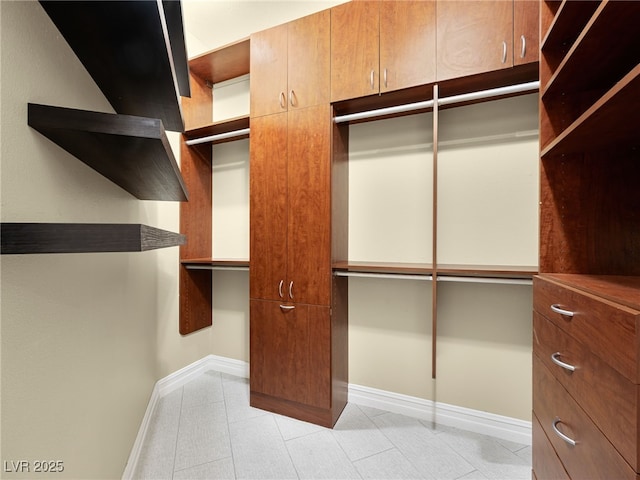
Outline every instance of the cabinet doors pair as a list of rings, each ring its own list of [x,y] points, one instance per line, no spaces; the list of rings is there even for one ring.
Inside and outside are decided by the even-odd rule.
[[[331,178],[330,166],[331,124],[329,105],[325,105],[254,118],[251,124],[252,134],[250,146],[250,297],[255,298],[319,305],[329,305],[331,280],[331,230],[330,192]]]

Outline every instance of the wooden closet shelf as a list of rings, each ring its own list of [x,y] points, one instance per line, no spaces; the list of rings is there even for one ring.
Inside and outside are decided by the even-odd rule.
[[[640,121],[640,63],[567,128],[545,147],[541,150],[541,158],[553,155],[564,154],[587,150],[596,150],[604,148],[615,149],[624,149],[628,147],[637,146],[640,142],[638,134],[638,125]]]
[[[180,263],[188,269],[209,269],[214,270],[218,269],[223,270],[225,269],[230,270],[248,270],[250,265],[249,260],[237,260],[205,258],[197,258],[195,259],[181,259]]]
[[[203,126],[185,131],[184,134],[186,141],[190,140],[205,139],[209,137],[228,134],[235,132],[240,132],[250,128],[250,119],[248,115],[247,116],[237,117],[222,121],[214,122],[208,125]],[[249,133],[243,133],[240,135],[235,135],[229,138],[213,139],[205,143],[215,144],[247,138],[249,138]]]
[[[586,1],[564,0],[560,5],[552,22],[541,43],[541,50],[564,49],[568,45],[572,45],[581,32],[584,27],[600,4],[598,1]]]
[[[234,78],[249,74],[250,68],[250,39],[246,38],[236,42],[213,50],[192,58],[189,62],[191,73],[205,80],[211,85]]]
[[[142,117],[94,112],[34,104],[28,104],[28,124],[55,143],[136,197],[143,200],[161,200],[184,201],[188,200],[188,193],[162,124],[161,120]]]
[[[83,253],[104,252],[136,252],[181,245],[186,242],[186,236],[140,224],[96,224],[66,223],[1,223],[1,254]]]
[[[542,100],[570,93],[565,91],[566,86],[570,85],[571,93],[597,89],[608,90],[640,61],[640,52],[637,48],[637,36],[634,29],[635,23],[640,16],[640,2],[603,1],[552,76],[546,85],[541,86]]]
[[[490,278],[521,279],[531,279],[538,271],[537,267],[533,266],[491,265],[443,265],[441,264],[437,266],[437,276],[444,276],[475,277]]]
[[[602,297],[614,302],[622,304],[634,309],[640,310],[640,276],[602,275],[576,274],[550,273],[545,273],[540,275],[542,278],[566,285],[581,290],[590,294]]]
[[[41,5],[116,111],[122,114],[159,118],[168,130],[183,131],[184,127],[180,104],[180,94],[189,96],[189,82],[181,14],[181,7],[173,2],[137,1],[40,1]]]
[[[333,270],[339,272],[352,272],[361,273],[384,274],[423,275],[428,276],[433,274],[433,268],[431,264],[419,263],[380,262],[335,262],[333,265]]]

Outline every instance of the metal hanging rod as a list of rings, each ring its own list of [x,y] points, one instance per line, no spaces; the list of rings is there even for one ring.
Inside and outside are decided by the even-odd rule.
[[[440,98],[437,102],[439,106],[448,105],[512,94],[519,93],[533,92],[539,89],[540,81],[535,81],[522,84],[508,86],[474,92],[448,97]],[[434,100],[426,101],[391,107],[344,115],[334,117],[334,123],[342,123],[352,121],[379,117],[387,115],[402,113],[428,108],[434,107]]]
[[[433,100],[426,101],[403,105],[383,108],[379,109],[334,117],[334,123],[342,123],[351,121],[401,113],[428,108],[432,108],[434,104]]]
[[[404,274],[373,273],[355,272],[339,271],[335,271],[334,275],[338,276],[349,277],[373,278],[382,279],[402,279],[409,280],[432,281],[433,279],[432,275]]]
[[[474,283],[497,284],[527,285],[532,285],[533,281],[529,279],[500,278],[490,277],[469,277],[465,276],[443,275],[439,275],[436,281],[443,281],[463,283]]]
[[[247,135],[250,133],[250,128],[245,128],[247,129],[242,129],[223,133],[200,138],[192,139],[186,141],[185,143],[189,146],[198,145],[196,144],[208,143],[216,141]]]

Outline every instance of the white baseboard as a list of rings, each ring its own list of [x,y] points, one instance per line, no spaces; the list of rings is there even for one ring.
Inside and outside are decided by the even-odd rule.
[[[532,444],[532,426],[531,422],[472,409],[447,404],[349,383],[348,392],[348,401],[355,404],[376,408],[413,417],[443,425],[450,426],[527,445]],[[244,378],[249,378],[249,363],[242,361],[213,355],[209,355],[159,380],[155,385],[123,475],[123,480],[132,480],[151,418],[160,398],[183,386],[202,373],[212,370]]]
[[[436,424],[454,427],[527,445],[532,445],[532,426],[531,422],[472,409],[424,399],[358,385],[349,384],[349,402],[356,404],[380,409],[430,421]]]

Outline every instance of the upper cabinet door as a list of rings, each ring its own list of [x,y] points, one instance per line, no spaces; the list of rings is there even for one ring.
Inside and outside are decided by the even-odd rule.
[[[439,0],[437,6],[437,80],[443,80],[507,68],[513,66],[513,1],[481,1]]]
[[[288,85],[287,100],[289,104],[289,109],[302,108],[309,106],[329,103],[330,67],[330,10],[325,10],[318,13],[301,18],[288,24]]]
[[[539,2],[534,0],[514,0],[514,65],[518,65],[535,62],[539,61]]]
[[[380,1],[380,91],[384,92],[436,82],[436,6],[435,1],[427,0],[423,1]]]
[[[287,124],[287,112],[279,114],[263,116],[251,120],[250,161],[250,255],[251,264],[250,275],[250,297],[259,299],[284,300],[286,292],[285,288],[287,261]]]
[[[250,116],[253,117],[286,111],[287,105],[287,24],[265,30],[251,35],[250,42]]]
[[[371,1],[351,1],[331,9],[331,102],[375,94],[379,92],[379,2]]]
[[[287,291],[292,302],[319,305],[330,305],[331,273],[331,141],[331,118],[329,104],[289,111],[288,162],[288,196],[289,200],[288,223],[288,255],[287,259],[288,279]]]

